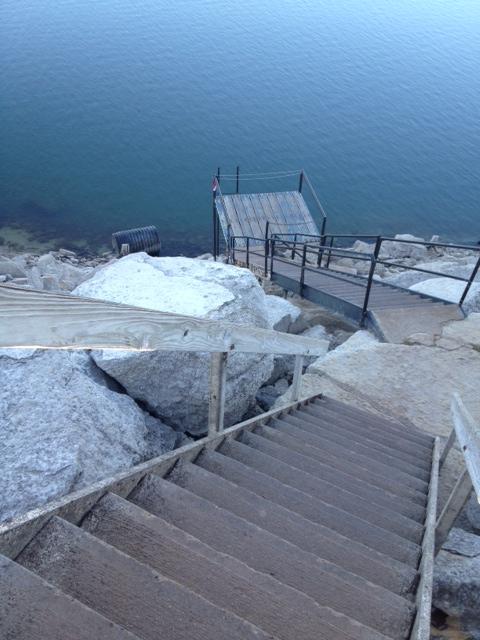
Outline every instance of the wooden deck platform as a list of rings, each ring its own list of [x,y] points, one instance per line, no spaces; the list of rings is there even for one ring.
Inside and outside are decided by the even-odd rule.
[[[237,237],[250,236],[259,240],[251,240],[251,244],[259,244],[264,241],[267,222],[269,226],[269,232],[274,234],[278,233],[319,234],[318,228],[301,193],[297,191],[245,194],[218,195],[215,201],[216,209],[225,239],[229,234]],[[237,241],[237,246],[246,246],[239,237]]]

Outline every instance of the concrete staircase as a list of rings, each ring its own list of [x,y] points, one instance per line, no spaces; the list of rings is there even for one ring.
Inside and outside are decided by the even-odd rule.
[[[151,465],[122,484],[116,481],[76,501],[84,507],[73,516],[65,500],[62,507],[36,516],[21,525],[22,537],[28,524],[32,530],[16,553],[0,557],[0,637],[7,639],[85,640],[89,639],[254,640],[400,640],[410,637],[417,610],[416,598],[432,470],[434,439],[398,422],[368,413],[321,396],[254,419],[173,454],[170,464]],[[14,540],[16,533],[3,532],[4,539]]]

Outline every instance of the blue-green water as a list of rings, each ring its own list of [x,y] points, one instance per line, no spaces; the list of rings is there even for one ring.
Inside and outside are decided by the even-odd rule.
[[[209,247],[211,214],[210,176],[218,165],[230,173],[238,162],[245,172],[306,168],[328,213],[330,230],[341,232],[409,232],[475,241],[480,239],[480,4],[478,0],[141,0],[2,0],[0,7],[1,88],[0,93],[0,226],[16,224],[29,229],[42,239],[57,238],[64,244],[84,239],[91,247],[108,241],[111,230],[153,223],[160,228],[167,252],[191,252]]]

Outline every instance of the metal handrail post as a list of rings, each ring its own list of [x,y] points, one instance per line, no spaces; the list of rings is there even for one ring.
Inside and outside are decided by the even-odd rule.
[[[462,306],[463,303],[473,282],[474,282],[476,276],[480,268],[480,257],[479,257],[473,270],[468,281],[461,298],[459,302],[459,306]]]
[[[232,259],[234,265],[236,260],[235,257],[235,236],[232,236],[231,239],[231,245]]]
[[[299,181],[298,192],[300,193],[302,192],[303,182],[303,176],[304,174],[303,169],[300,173]]]
[[[269,221],[266,222],[265,233],[265,258],[264,267],[265,277],[269,276],[268,275],[268,266],[269,248],[270,244],[269,237]]]
[[[361,326],[363,326],[368,312],[368,306],[371,289],[374,275],[375,271],[377,258],[379,254],[382,241],[382,239],[379,235],[377,238],[373,255],[371,257],[371,265],[370,267],[367,285],[364,301],[362,312],[361,322]]]
[[[298,235],[296,232],[294,235],[294,243],[292,247],[291,255],[291,259],[294,260],[295,258],[295,252],[297,240]]]
[[[246,264],[248,268],[249,266],[249,257],[250,243],[250,239],[247,235],[246,242]]]
[[[275,238],[272,238],[270,244],[270,275],[271,279],[273,275],[273,267],[275,248]]]
[[[305,277],[305,269],[306,261],[307,245],[305,244],[303,245],[302,260],[301,271],[299,295],[302,296],[303,294],[304,283]]]
[[[320,238],[319,250],[318,253],[317,262],[317,266],[319,269],[322,265],[324,250],[326,237],[323,234]]]
[[[236,192],[238,195],[239,191],[239,166],[237,166],[236,169]]]
[[[330,251],[329,250],[327,259],[326,268],[328,269],[330,264],[332,252]],[[329,248],[332,249],[335,236],[332,235],[330,239],[330,241]]]

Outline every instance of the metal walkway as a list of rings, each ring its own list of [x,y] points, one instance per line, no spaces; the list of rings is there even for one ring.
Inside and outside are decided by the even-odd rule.
[[[362,323],[381,324],[382,320],[393,312],[397,314],[407,309],[410,319],[432,316],[444,321],[463,318],[463,313],[456,304],[395,286],[375,279],[371,280],[371,287],[367,293],[369,278],[340,272],[329,268],[319,267],[309,264],[303,267],[301,262],[277,256],[266,255],[264,246],[257,246],[248,251],[242,248],[234,248],[234,261],[238,264],[247,265],[255,271],[264,274],[266,268],[271,280],[286,290],[296,293],[309,300],[333,311],[341,313],[355,322]]]
[[[40,509],[0,532],[0,636],[17,640],[79,640],[104,639],[235,640],[426,640],[429,636],[431,580],[438,465],[438,443],[431,437],[392,420],[319,396],[263,415],[175,451]]]

